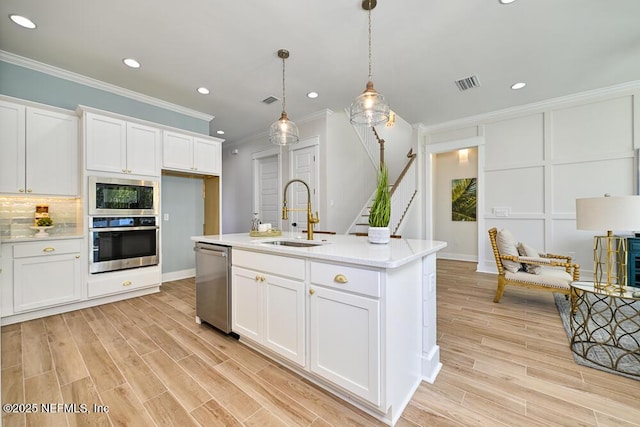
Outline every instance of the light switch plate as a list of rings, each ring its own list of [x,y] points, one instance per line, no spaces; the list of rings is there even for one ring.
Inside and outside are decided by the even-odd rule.
[[[510,215],[510,207],[494,207],[493,210],[493,212],[496,217],[509,217]]]

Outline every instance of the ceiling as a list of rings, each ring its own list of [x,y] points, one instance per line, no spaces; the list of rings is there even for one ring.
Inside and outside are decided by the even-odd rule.
[[[280,116],[281,102],[266,105],[260,101],[270,96],[282,97],[282,62],[277,56],[277,49],[286,48],[292,53],[286,64],[286,111],[294,122],[321,110],[343,111],[365,87],[368,69],[367,13],[361,8],[361,0],[264,0],[260,1],[198,0],[120,0],[98,1],[58,0],[1,0],[0,5],[0,50],[22,56],[214,116],[210,126],[211,131],[224,130],[227,141],[236,141],[265,130]],[[409,123],[429,125],[640,79],[640,0],[518,0],[505,6],[497,0],[380,0],[373,12],[373,79],[379,92],[385,95],[393,110]],[[21,28],[7,18],[13,13],[27,16],[37,24],[35,31]],[[480,87],[461,92],[453,81],[474,75],[479,78]],[[123,65],[122,58],[136,58],[143,66],[135,70]],[[195,91],[200,85],[209,88],[212,94],[203,97]],[[509,86],[520,81],[528,83],[524,89],[513,91]],[[317,100],[305,97],[312,90],[319,93]]]

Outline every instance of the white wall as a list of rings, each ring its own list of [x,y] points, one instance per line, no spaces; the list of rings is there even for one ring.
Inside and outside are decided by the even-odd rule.
[[[511,230],[517,240],[526,242],[541,251],[561,253],[575,253],[583,278],[591,277],[593,268],[592,253],[593,232],[575,230],[575,198],[594,197],[609,193],[613,195],[636,195],[637,169],[635,151],[640,145],[640,83],[629,85],[601,90],[459,121],[425,129],[425,145],[445,144],[456,140],[479,136],[484,137],[486,151],[480,173],[485,178],[484,205],[483,215],[486,229],[494,226]],[[487,232],[482,230],[478,269],[482,271],[495,271],[495,263],[489,244]],[[508,217],[495,216],[494,207],[507,207],[510,212]],[[430,179],[425,179],[426,185],[431,185]]]
[[[464,178],[477,178],[477,172],[478,152],[477,148],[469,148],[468,153],[468,161],[460,162],[458,155],[458,150],[435,154],[435,168],[434,196],[437,201],[434,205],[434,240],[447,241],[447,247],[438,254],[439,258],[473,261],[477,261],[477,223],[465,221],[452,221],[452,207],[451,202],[452,180]]]

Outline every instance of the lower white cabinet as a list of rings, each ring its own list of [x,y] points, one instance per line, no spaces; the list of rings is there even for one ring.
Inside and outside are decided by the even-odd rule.
[[[305,288],[304,282],[290,279],[259,271],[238,267],[232,267],[232,329],[242,337],[250,339],[276,353],[292,361],[301,366],[305,366],[305,336],[304,332],[305,320],[304,312],[305,302],[304,296]]]
[[[311,284],[309,290],[310,370],[322,377],[377,406],[381,404],[381,370],[380,361],[381,357],[380,302],[378,298],[354,293],[353,289],[376,295],[379,287],[380,273],[375,271],[322,263],[311,262]]]
[[[392,268],[386,268],[321,259],[317,257],[291,256],[232,248],[232,330],[240,335],[242,341],[272,356],[279,355],[278,359],[295,371],[373,414],[391,425],[396,422],[422,379],[434,379],[440,367],[438,349],[433,331],[433,341],[424,344],[428,328],[435,330],[435,306],[422,304],[424,298],[435,298],[435,253],[413,260]]]
[[[77,240],[52,240],[44,242],[16,244],[13,248],[13,275],[14,281],[13,298],[14,296],[13,307],[15,313],[19,313],[63,304],[82,300],[82,278],[81,262],[86,262],[86,258],[81,258],[81,240]]]
[[[95,274],[90,275],[87,285],[88,289],[87,294],[89,298],[93,298],[129,292],[140,289],[159,286],[161,282],[161,272],[159,267],[155,266],[146,267],[119,271]]]

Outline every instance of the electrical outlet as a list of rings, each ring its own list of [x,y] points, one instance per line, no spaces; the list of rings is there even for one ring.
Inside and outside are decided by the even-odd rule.
[[[166,212],[163,216],[163,220],[165,221],[169,221],[169,214],[167,213]]]

